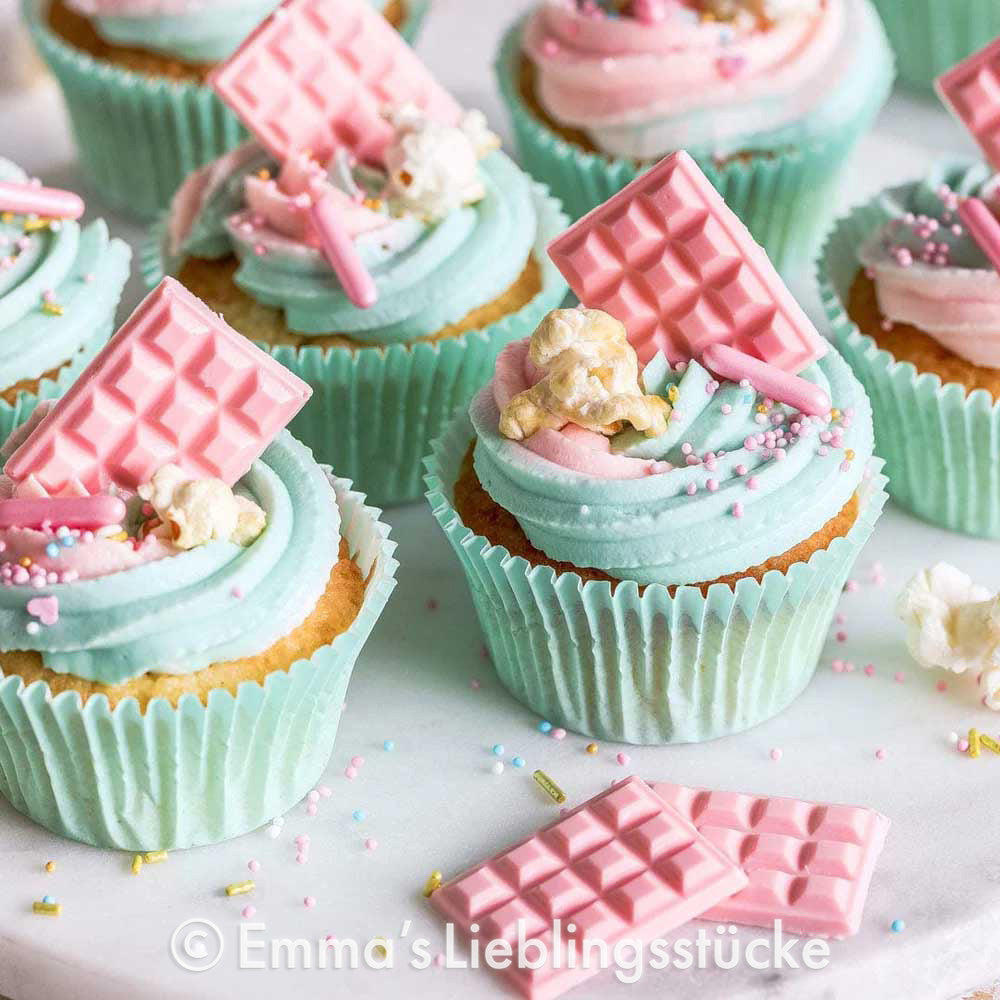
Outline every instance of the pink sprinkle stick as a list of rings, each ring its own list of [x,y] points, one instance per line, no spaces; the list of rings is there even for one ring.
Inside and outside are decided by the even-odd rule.
[[[668,783],[655,783],[650,787],[749,875],[749,886],[700,915],[705,920],[772,927],[775,920],[781,918],[784,929],[793,933],[839,938],[857,934],[874,869],[890,824],[888,818],[868,808],[814,803],[790,798],[764,797],[719,791],[709,791]]]
[[[979,198],[969,197],[960,201],[958,210],[961,218],[972,236],[997,271],[1000,271],[1000,223],[986,204]]]
[[[626,325],[629,339],[644,364],[660,350],[673,364],[701,356],[709,344],[725,343],[794,375],[825,354],[829,347],[791,294],[763,251],[686,151],[670,155],[609,200],[586,215],[550,244],[547,252],[585,306],[606,311]]]
[[[270,152],[282,161],[292,153],[308,151],[318,162],[326,162],[337,147],[346,148],[362,161],[378,163],[396,133],[384,116],[385,108],[411,103],[433,119],[454,124],[462,110],[381,14],[366,0],[287,0],[252,33],[232,57],[212,72],[207,82]]]
[[[328,194],[311,206],[311,218],[325,256],[336,274],[347,296],[353,304],[362,309],[369,309],[377,302],[378,294],[374,280],[366,268],[348,231],[339,215],[339,205],[336,195]]]
[[[176,463],[193,478],[216,477],[231,485],[239,480],[312,394],[308,385],[233,329],[176,280],[167,277],[143,302],[6,463],[5,472],[17,484],[32,476],[50,495],[58,495],[74,483],[95,495],[113,484],[134,490],[167,463]]]
[[[0,183],[0,210],[27,215],[32,214],[47,218],[57,218],[78,219],[84,212],[84,202],[77,194],[65,190],[20,183]]]
[[[11,499],[0,501],[0,529],[16,527],[23,528],[38,528],[47,523],[55,527],[61,526],[90,530],[121,523],[126,515],[126,504],[118,497],[103,495],[96,496],[28,499]]]
[[[987,160],[995,167],[1000,167],[1000,37],[938,77],[935,86],[942,100],[966,127],[981,148]]]
[[[484,943],[501,939],[511,944],[513,959],[504,974],[529,1000],[550,1000],[599,971],[596,960],[580,968],[583,941],[594,939],[605,942],[609,951],[624,937],[645,942],[665,934],[748,885],[747,876],[672,806],[654,794],[645,782],[630,776],[504,852],[452,880],[431,895],[431,904],[463,933]],[[518,929],[523,920],[523,940],[536,939],[546,943],[549,960],[536,969],[518,968]],[[561,941],[563,960],[557,969],[552,958],[556,933]],[[577,968],[567,968],[565,957],[571,947],[576,950]],[[525,958],[536,958],[534,949]]]
[[[831,402],[829,395],[819,386],[724,344],[713,344],[706,348],[702,356],[703,363],[712,373],[734,382],[747,379],[752,386],[767,397],[795,408],[807,415],[821,415],[830,412]]]

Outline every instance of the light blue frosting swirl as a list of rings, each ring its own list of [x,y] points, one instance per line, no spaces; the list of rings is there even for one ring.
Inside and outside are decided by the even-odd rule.
[[[552,559],[603,571],[618,579],[672,585],[697,583],[740,572],[783,553],[818,530],[841,510],[858,488],[873,449],[872,413],[865,393],[841,357],[833,351],[801,375],[826,389],[837,408],[853,411],[850,427],[842,431],[843,446],[821,457],[818,434],[827,427],[814,424],[812,434],[788,445],[785,460],[765,460],[762,448],[747,449],[744,439],[765,429],[755,421],[758,395],[733,383],[723,383],[713,395],[705,389],[710,376],[694,361],[682,376],[651,364],[644,375],[647,391],[666,393],[672,384],[679,390],[674,407],[680,414],[664,437],[650,442],[631,432],[613,440],[613,450],[674,463],[672,471],[629,480],[595,478],[570,471],[499,435],[497,409],[489,387],[472,404],[471,415],[476,434],[475,467],[481,483],[493,500],[516,517],[530,541]],[[724,451],[711,471],[704,465],[687,465],[683,444],[690,444],[695,455]],[[770,412],[784,412],[787,427],[795,411],[779,405]],[[757,489],[746,488],[749,476],[757,477]],[[743,505],[742,518],[732,514],[735,503]],[[706,488],[711,478],[719,484],[715,493]],[[842,472],[848,448],[855,454]],[[734,471],[741,465],[748,470],[743,476]]]
[[[210,194],[182,247],[185,255],[216,258],[235,252],[240,260],[235,283],[258,302],[283,309],[289,329],[307,336],[342,332],[362,342],[376,344],[410,341],[434,333],[501,295],[520,276],[536,239],[537,221],[529,177],[502,153],[492,153],[479,165],[486,196],[476,204],[458,209],[434,226],[411,220],[394,223],[388,244],[379,230],[360,238],[356,244],[378,288],[378,301],[371,309],[361,310],[351,303],[319,250],[295,243],[294,252],[270,251],[261,257],[254,253],[254,238],[232,235],[225,221],[245,208],[242,178],[261,167],[277,168],[264,152],[259,159],[246,162]]]
[[[33,379],[73,359],[80,350],[97,348],[110,332],[108,327],[128,276],[131,250],[123,241],[110,238],[106,224],[100,219],[84,227],[74,220],[62,220],[53,228],[24,233],[25,216],[13,215],[8,222],[0,218],[0,261],[9,260],[10,264],[0,264],[0,388],[11,386],[24,379]],[[0,158],[0,182],[20,182],[28,179],[23,171],[9,161]],[[53,301],[64,309],[62,315],[51,315],[42,311],[43,293],[52,292]],[[27,239],[23,249],[18,249],[18,240]]]
[[[304,620],[323,592],[340,550],[340,516],[331,484],[307,448],[283,431],[239,484],[266,511],[267,528],[248,548],[219,541],[104,577],[38,589],[28,586],[0,587],[0,650],[37,649],[49,669],[114,686],[147,672],[181,674],[264,651]],[[59,622],[30,635],[26,602],[33,597],[50,595],[59,598]]]

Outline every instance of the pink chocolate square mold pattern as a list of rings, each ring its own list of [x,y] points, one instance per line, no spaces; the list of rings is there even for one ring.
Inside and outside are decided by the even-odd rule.
[[[464,934],[484,942],[504,939],[514,950],[513,966],[503,973],[527,998],[549,1000],[599,971],[593,958],[588,969],[555,968],[551,960],[536,970],[516,968],[518,921],[524,921],[524,939],[534,938],[552,947],[555,919],[560,921],[563,942],[605,941],[609,948],[624,937],[646,941],[664,935],[747,885],[747,875],[672,806],[652,792],[644,781],[632,776],[607,790],[527,839],[445,884],[431,895],[432,905]]]
[[[550,244],[548,253],[584,306],[605,310],[625,324],[630,341],[644,364],[659,350],[673,363],[699,357],[709,344],[724,343],[793,374],[824,355],[828,346],[786,287],[766,255],[688,154],[682,151],[669,156],[601,206],[593,210]]]
[[[322,162],[338,147],[346,147],[362,161],[379,162],[394,133],[382,113],[387,106],[413,103],[432,118],[451,123],[459,118],[460,106],[435,79],[402,38],[366,0],[290,0],[277,9],[208,80],[211,86],[269,151],[282,160],[295,151],[307,151]]]
[[[216,477],[231,485],[244,475],[274,437],[304,405],[311,393],[309,386],[239,334],[175,280],[167,277],[143,302],[7,462],[5,472],[17,483],[31,477],[53,496],[72,486],[95,494],[113,484],[134,490],[167,463],[176,463],[194,477]]]
[[[982,150],[988,162],[995,167],[1000,166],[1000,38],[946,72],[937,79],[935,86],[943,101],[967,128]]]

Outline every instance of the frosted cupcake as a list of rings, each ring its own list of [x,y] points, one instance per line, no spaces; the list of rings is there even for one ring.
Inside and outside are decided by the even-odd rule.
[[[638,192],[633,203],[650,226],[687,229],[671,247],[654,247],[622,218],[595,220],[593,232],[622,239],[610,257],[640,245],[660,261],[683,255],[716,276],[718,298],[688,301],[684,319],[670,326],[663,311],[656,346],[648,338],[649,320],[627,291],[609,293],[606,303],[628,322],[599,309],[559,310],[549,314],[531,337],[504,350],[493,381],[437,444],[428,463],[429,500],[467,575],[495,666],[507,689],[545,718],[589,735],[638,743],[701,741],[748,728],[781,710],[801,692],[813,673],[844,580],[885,501],[878,481],[869,480],[872,440],[870,409],[863,391],[839,355],[829,350],[780,287],[780,281],[714,193],[685,197],[698,183],[689,159],[663,193]],[[745,352],[749,349],[778,357],[786,322],[802,333],[795,375]],[[557,241],[560,255],[569,243],[578,248],[563,270],[586,267],[587,239],[578,228]],[[758,340],[736,332],[756,312]],[[624,283],[608,268],[607,284],[626,289],[636,277],[627,271]],[[756,291],[765,285],[772,296],[770,319]],[[740,246],[721,236],[715,225],[729,229]],[[757,301],[741,310],[744,291]],[[654,172],[669,178],[670,160]]]
[[[236,119],[205,84],[215,65],[232,54],[251,31],[277,6],[276,0],[94,0],[23,0],[25,16],[40,52],[62,87],[83,167],[96,187],[117,208],[149,220],[166,206],[179,185],[191,171],[237,145],[246,136]],[[427,0],[372,0],[372,4],[411,41],[429,5]]]
[[[517,141],[526,168],[562,198],[572,217],[579,217],[617,191],[663,155],[681,148],[689,150],[779,267],[813,245],[828,214],[834,183],[851,149],[885,102],[892,82],[892,58],[881,27],[868,0],[636,0],[632,4],[547,0],[506,36],[497,66],[502,92],[512,114]]]
[[[164,273],[174,273],[244,335],[257,342],[311,385],[314,397],[291,427],[318,457],[354,479],[380,505],[416,500],[421,494],[421,460],[443,425],[489,379],[497,354],[507,344],[526,335],[565,294],[565,283],[544,255],[544,247],[565,225],[559,206],[503,153],[480,112],[461,110],[413,57],[399,71],[409,75],[414,96],[424,96],[424,106],[384,106],[362,85],[350,144],[302,142],[283,153],[278,149],[291,127],[249,115],[260,142],[248,144],[190,177],[175,198],[166,224],[155,231],[143,268],[151,285]],[[240,59],[257,57],[244,49],[226,73],[238,107]],[[349,133],[321,118],[322,130]]]
[[[284,811],[312,788],[329,759],[353,663],[392,589],[395,564],[386,531],[349,482],[335,478],[281,427],[309,396],[307,386],[229,328],[183,288],[169,279],[143,303],[65,397],[7,441],[0,491],[0,581],[0,791],[14,806],[54,832],[96,845],[134,850],[186,847],[240,835]]]
[[[103,219],[82,225],[78,220],[85,206],[73,193],[43,189],[14,164],[0,157],[0,436],[4,437],[30,414],[39,401],[61,395],[110,336],[118,303],[128,276],[131,250],[123,241],[111,238]]]

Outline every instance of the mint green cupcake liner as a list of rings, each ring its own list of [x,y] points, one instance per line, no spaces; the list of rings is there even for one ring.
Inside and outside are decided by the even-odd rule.
[[[921,518],[954,531],[985,538],[1000,538],[1000,404],[984,389],[969,392],[958,383],[943,384],[938,374],[920,373],[911,362],[900,362],[859,330],[846,311],[850,288],[860,269],[857,249],[890,216],[877,198],[857,208],[836,223],[820,256],[818,280],[822,300],[840,350],[864,387],[872,403],[877,453],[884,459],[890,494],[894,500]]]
[[[400,26],[399,31],[403,38],[412,45],[416,40],[423,26],[424,21],[431,7],[431,0],[408,0],[406,10],[406,18]]]
[[[135,699],[126,699],[111,711],[103,694],[82,702],[77,692],[64,692],[54,697],[42,680],[25,687],[20,677],[0,677],[0,792],[16,809],[57,834],[98,846],[133,851],[186,848],[232,838],[257,828],[301,800],[320,779],[333,749],[348,682],[358,655],[394,588],[397,565],[386,525],[347,480],[331,478],[341,513],[343,534],[367,582],[364,603],[350,628],[310,657],[269,675],[263,685],[248,681],[240,685],[235,697],[221,689],[211,692],[206,706],[194,694],[184,694],[175,710],[165,699],[154,699],[142,714]]]
[[[932,95],[935,78],[1000,35],[1000,4],[995,0],[874,0],[896,55],[900,81],[909,87]]]
[[[827,137],[792,150],[771,154],[752,154],[748,160],[734,159],[719,167],[712,159],[699,159],[700,166],[779,269],[788,268],[813,255],[817,241],[830,220],[834,194],[842,167],[861,136],[868,130],[889,95],[893,78],[890,70],[871,89],[865,113]],[[614,195],[652,165],[586,151],[554,134],[523,102],[518,84],[522,24],[515,25],[506,35],[495,67],[502,96],[511,116],[516,142],[524,168],[560,198],[571,218],[578,219]]]
[[[417,501],[422,496],[422,460],[457,408],[467,405],[478,390],[492,377],[497,356],[507,344],[530,335],[546,313],[559,306],[567,292],[566,283],[546,254],[546,245],[568,225],[559,203],[540,185],[534,185],[533,194],[539,221],[534,254],[542,272],[542,291],[520,310],[478,331],[433,343],[403,344],[355,349],[259,345],[312,386],[313,396],[289,427],[294,435],[310,447],[318,458],[351,478],[379,505],[388,506]],[[169,258],[164,221],[160,220],[140,254],[140,268],[149,287],[155,286],[165,273],[175,273],[181,261]]]
[[[193,170],[233,149],[248,137],[238,119],[207,86],[140,74],[108,64],[68,44],[48,27],[46,12],[49,0],[23,0],[23,13],[40,54],[60,84],[72,126],[81,166],[91,182],[112,206],[141,219],[152,220],[167,206],[178,187]],[[417,0],[401,32],[410,40],[415,37],[430,4]]]
[[[470,531],[453,508],[453,488],[473,434],[470,419],[462,414],[435,444],[426,464],[427,498],[467,577],[476,611],[500,680],[515,698],[550,722],[595,738],[639,744],[701,742],[744,730],[778,714],[803,691],[813,674],[847,575],[873,529],[887,497],[878,459],[862,488],[861,512],[849,533],[785,572],[770,571],[761,583],[750,577],[732,587],[716,583],[704,597],[699,587],[647,586],[642,592],[633,581],[615,586],[528,563]]]

